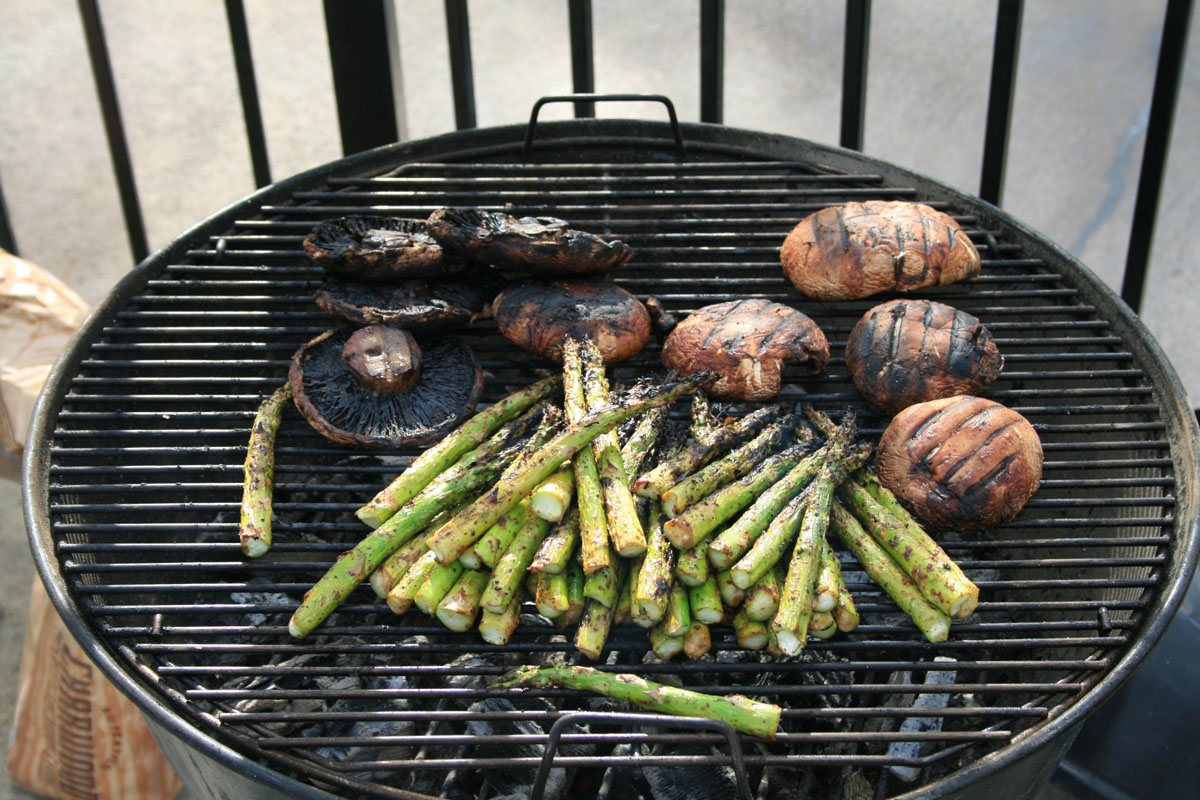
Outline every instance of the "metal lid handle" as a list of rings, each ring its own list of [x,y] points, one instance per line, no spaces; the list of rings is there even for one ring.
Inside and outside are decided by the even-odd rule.
[[[582,93],[566,95],[544,96],[534,103],[523,147],[526,151],[531,147],[540,109],[548,103],[572,102],[647,101],[661,103],[666,107],[674,139],[677,147],[682,150],[684,143],[677,115],[672,101],[666,95],[633,93],[619,94],[600,94]]]

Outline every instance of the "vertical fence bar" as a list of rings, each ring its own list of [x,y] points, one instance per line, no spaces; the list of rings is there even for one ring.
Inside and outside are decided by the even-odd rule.
[[[590,94],[595,93],[592,15],[592,0],[570,0],[568,5],[573,94]],[[590,118],[595,116],[595,103],[588,101],[575,102],[575,118]]]
[[[844,51],[840,143],[842,147],[861,151],[863,144],[869,47],[871,0],[847,0]]]
[[[445,0],[445,9],[456,123],[457,129],[473,128],[477,126],[468,12],[466,0]]]
[[[14,255],[19,255],[17,249],[14,235],[11,228],[3,194],[2,185],[0,185],[0,248]]]
[[[993,48],[993,56],[987,113],[980,185],[980,198],[997,205],[1001,203],[1019,55],[1019,45],[1023,19],[1023,0],[999,0]]]
[[[91,65],[98,96],[131,251],[135,261],[140,262],[148,256],[149,248],[118,101],[115,83],[99,10],[96,0],[78,0]]]
[[[225,5],[233,55],[239,86],[253,172],[256,186],[263,187],[271,183],[270,169],[264,128],[258,96],[256,80],[244,7],[242,0],[226,0]]]
[[[398,134],[393,99],[387,30],[387,16],[382,0],[356,0],[352,2],[324,1],[324,12],[343,151],[347,155],[398,141]]]
[[[1143,298],[1158,209],[1186,51],[1193,4],[1192,0],[1168,0],[1165,17],[1140,173],[1130,233],[1130,239],[1120,297],[1135,311],[1139,311]]]
[[[721,123],[723,116],[724,32],[725,0],[701,0],[700,9],[700,54],[701,58],[700,73],[700,118],[702,122]]]

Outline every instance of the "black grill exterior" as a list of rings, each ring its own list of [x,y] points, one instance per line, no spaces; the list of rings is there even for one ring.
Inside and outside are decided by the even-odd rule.
[[[143,707],[184,777],[214,771],[236,773],[261,790],[304,796],[408,797],[472,790],[516,764],[539,769],[555,722],[554,767],[568,769],[578,796],[609,796],[614,773],[635,765],[730,765],[742,792],[770,798],[791,791],[846,798],[866,784],[874,797],[972,796],[1019,774],[1032,783],[1050,772],[1083,717],[1134,669],[1169,623],[1197,560],[1196,421],[1176,377],[1140,323],[1083,265],[991,206],[893,166],[799,140],[709,125],[682,125],[684,146],[660,123],[582,120],[540,124],[528,142],[524,126],[469,131],[368,152],[269,187],[198,226],[133,271],[95,313],[54,372],[38,407],[26,465],[26,513],[38,566],[70,628],[113,679]],[[949,642],[931,646],[843,550],[839,556],[863,619],[856,632],[810,644],[803,659],[761,661],[740,656],[730,630],[715,628],[714,659],[697,662],[647,660],[644,630],[620,626],[610,637],[609,667],[706,691],[751,693],[785,706],[783,732],[775,742],[728,739],[721,731],[677,721],[651,721],[563,689],[520,694],[486,689],[487,678],[573,648],[552,626],[530,620],[504,648],[446,632],[417,613],[395,618],[366,586],[305,641],[290,640],[285,624],[303,592],[366,531],[351,513],[401,469],[413,453],[369,453],[331,445],[289,409],[279,435],[274,548],[255,562],[242,558],[236,537],[242,462],[254,409],[284,379],[295,348],[334,324],[311,300],[323,272],[307,262],[299,242],[317,221],[352,213],[423,217],[440,206],[470,206],[568,219],[574,227],[622,239],[638,253],[614,278],[639,297],[656,296],[678,318],[710,302],[756,296],[790,304],[811,316],[829,337],[834,359],[821,377],[791,374],[783,399],[834,411],[855,406],[870,436],[886,423],[863,407],[844,370],[843,343],[856,319],[884,297],[822,305],[795,292],[778,267],[778,246],[798,219],[829,204],[872,198],[912,199],[943,209],[963,224],[984,258],[977,281],[920,293],[980,317],[995,335],[1007,367],[988,395],[1026,415],[1042,436],[1046,457],[1043,487],[1015,521],[985,534],[949,534],[942,543],[983,591],[976,616],[955,624]],[[553,369],[520,352],[484,320],[463,331],[487,374],[483,402],[491,402]],[[635,360],[611,367],[617,382],[660,368],[654,340]],[[196,768],[180,741],[218,766]],[[952,673],[952,684],[924,683],[932,672]]]

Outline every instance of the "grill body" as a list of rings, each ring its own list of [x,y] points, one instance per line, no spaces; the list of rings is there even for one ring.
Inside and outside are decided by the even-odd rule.
[[[469,131],[369,151],[270,186],[202,223],[136,268],[94,313],[57,365],[39,402],[25,464],[26,517],[37,566],[68,626],[106,673],[144,709],[173,764],[200,796],[411,796],[460,770],[485,773],[516,757],[536,769],[542,750],[471,751],[464,737],[493,718],[473,705],[492,696],[477,681],[518,661],[571,650],[548,626],[525,626],[506,648],[439,631],[415,617],[393,618],[364,586],[308,640],[290,642],[285,621],[302,593],[364,531],[350,513],[403,466],[412,453],[370,454],[333,446],[290,411],[278,436],[276,548],[248,564],[235,541],[241,462],[254,408],[284,378],[294,349],[332,324],[310,301],[321,279],[298,246],[314,222],[354,212],[423,217],[439,206],[476,206],[567,218],[575,227],[624,239],[638,254],[614,279],[640,297],[655,295],[676,315],[731,297],[761,296],[791,304],[816,320],[830,338],[834,360],[819,378],[790,374],[783,400],[859,410],[867,433],[887,423],[863,408],[845,372],[841,349],[852,323],[883,297],[821,305],[794,292],[778,268],[778,243],[809,212],[854,198],[901,198],[928,202],[960,219],[984,255],[983,275],[972,283],[918,293],[968,311],[988,325],[1006,356],[1006,369],[988,395],[1026,414],[1047,446],[1044,487],[1016,520],[984,535],[949,535],[942,542],[984,591],[979,612],[934,648],[842,554],[864,622],[857,632],[811,645],[808,659],[781,664],[738,661],[730,632],[719,635],[715,662],[643,664],[644,632],[619,628],[611,638],[614,665],[708,690],[759,693],[785,705],[785,737],[767,748],[747,748],[739,764],[761,785],[764,774],[804,774],[808,790],[843,791],[861,776],[882,797],[1020,797],[1052,772],[1084,717],[1133,671],[1164,631],[1188,584],[1197,556],[1197,423],[1179,382],[1143,325],[1091,273],[1068,254],[988,204],[891,165],[795,139],[710,125],[579,120]],[[551,369],[516,351],[486,322],[465,331],[487,373],[485,403]],[[574,739],[589,755],[557,752],[555,764],[583,773],[613,763],[613,742],[643,747],[662,740],[640,728],[591,726]],[[943,730],[904,733],[898,726],[922,715],[910,707],[937,656],[953,658],[948,707],[924,716],[943,720]],[[548,723],[590,702],[571,692],[546,690],[542,712],[523,707],[496,717]],[[686,764],[729,764],[718,735],[667,731],[671,738],[718,748]],[[637,359],[612,368],[617,381],[659,368],[654,341]],[[897,739],[918,742],[915,756],[891,749]],[[919,771],[911,784],[895,776],[905,768]]]

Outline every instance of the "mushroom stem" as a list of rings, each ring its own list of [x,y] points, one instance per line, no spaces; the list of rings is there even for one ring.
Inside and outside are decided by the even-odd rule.
[[[365,388],[387,394],[408,391],[415,386],[420,376],[421,350],[412,335],[407,330],[382,324],[363,327],[351,334],[343,347],[342,355],[355,381]]]

